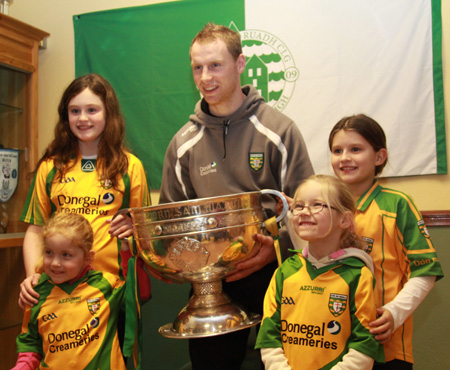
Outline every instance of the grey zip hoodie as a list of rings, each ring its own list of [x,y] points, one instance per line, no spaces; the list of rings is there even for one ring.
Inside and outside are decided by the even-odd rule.
[[[189,122],[184,125],[173,138],[168,147],[164,162],[160,201],[162,203],[269,189],[283,191],[291,197],[301,181],[314,173],[303,138],[296,124],[288,117],[266,104],[253,86],[247,85],[241,88],[246,97],[241,107],[228,117],[217,117],[210,114],[206,101],[202,99],[196,105],[194,113],[190,117]],[[274,209],[275,201],[270,201],[264,207]]]

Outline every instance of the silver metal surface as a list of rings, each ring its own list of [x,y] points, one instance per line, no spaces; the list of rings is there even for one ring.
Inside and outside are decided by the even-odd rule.
[[[118,213],[129,213],[133,221],[134,233],[140,256],[148,265],[160,272],[162,276],[177,282],[188,282],[192,284],[194,293],[186,307],[182,309],[174,323],[162,327],[159,332],[164,336],[172,338],[191,338],[218,335],[255,325],[260,321],[260,317],[246,313],[242,308],[232,302],[222,291],[222,280],[228,272],[234,269],[236,263],[252,255],[255,250],[253,234],[262,232],[264,228],[265,213],[261,204],[261,199],[264,194],[274,195],[282,199],[284,207],[283,212],[276,220],[281,221],[288,209],[286,200],[280,192],[272,190],[263,190],[259,192],[242,193],[211,198],[204,198],[140,208],[129,208]]]
[[[218,316],[216,313],[214,316],[208,317],[204,320],[198,318],[197,323],[201,329],[198,333],[189,331],[190,332],[176,330],[173,323],[169,323],[159,328],[158,332],[164,337],[176,339],[190,339],[208,337],[224,334],[243,329],[249,328],[261,322],[261,316],[257,314],[251,314],[246,318],[237,323],[233,326],[224,327],[222,322],[230,322],[227,318],[230,314],[227,312],[225,316]],[[216,323],[220,321],[220,325]]]

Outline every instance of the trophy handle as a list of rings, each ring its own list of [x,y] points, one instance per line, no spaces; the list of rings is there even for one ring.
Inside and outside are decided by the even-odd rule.
[[[281,221],[285,216],[288,210],[289,210],[289,206],[286,199],[282,193],[276,190],[268,189],[263,189],[265,190],[261,190],[261,194],[269,194],[274,195],[282,200],[283,205],[283,209],[282,213],[278,216],[277,215],[276,221],[277,223]]]

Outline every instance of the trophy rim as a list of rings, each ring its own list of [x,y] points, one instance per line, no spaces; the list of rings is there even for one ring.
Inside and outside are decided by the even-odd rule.
[[[188,206],[200,203],[204,203],[209,201],[213,201],[218,202],[221,200],[237,198],[241,198],[244,196],[258,195],[259,196],[264,194],[260,191],[251,191],[253,192],[248,192],[234,193],[232,194],[215,196],[202,198],[198,198],[180,201],[169,202],[156,205],[141,207],[128,208],[128,211],[131,213],[139,211],[139,212],[143,212],[151,210],[157,210],[178,207]]]
[[[260,226],[262,222],[260,221],[255,221],[250,223],[226,226],[213,229],[197,230],[175,234],[170,234],[157,236],[145,237],[135,236],[135,240],[140,241],[151,241],[155,240],[176,239],[181,239],[185,237],[189,237],[200,234],[211,234],[222,231],[239,228],[250,226]]]

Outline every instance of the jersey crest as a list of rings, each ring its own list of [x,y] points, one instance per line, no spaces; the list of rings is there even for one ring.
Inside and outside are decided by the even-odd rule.
[[[430,236],[428,230],[424,221],[422,220],[420,220],[417,225],[418,225],[419,229],[421,233],[425,238],[430,239]]]
[[[264,164],[264,153],[250,153],[249,156],[249,162],[250,166],[254,171],[258,171],[261,170]]]
[[[93,298],[87,300],[88,309],[91,314],[94,315],[99,311],[100,307],[100,298]]]
[[[329,309],[333,316],[337,317],[341,315],[346,309],[347,305],[347,295],[344,295],[331,293],[330,295],[329,302]]]
[[[367,254],[370,254],[373,248],[374,240],[374,239],[366,237],[361,237],[366,243],[367,244],[367,248],[365,250]]]
[[[111,188],[112,186],[112,181],[109,179],[102,179],[100,182],[101,186],[105,189],[107,190]]]

